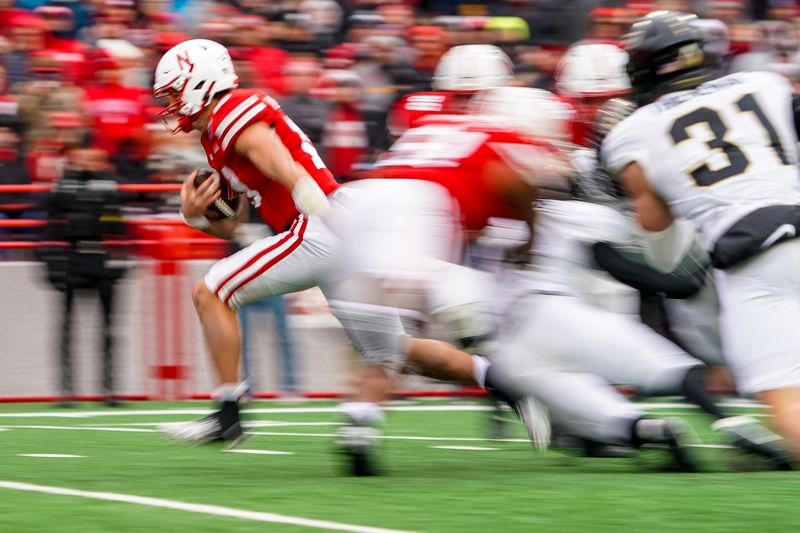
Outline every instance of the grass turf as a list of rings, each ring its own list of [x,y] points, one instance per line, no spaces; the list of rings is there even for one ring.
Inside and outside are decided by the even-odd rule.
[[[427,532],[575,532],[594,531],[703,532],[800,531],[800,518],[795,511],[800,479],[795,472],[729,472],[730,450],[697,449],[705,472],[694,474],[653,472],[656,456],[636,460],[580,458],[553,452],[537,457],[524,442],[386,440],[383,458],[387,476],[367,479],[343,477],[340,459],[331,452],[331,437],[256,435],[246,442],[243,448],[288,451],[294,455],[252,455],[221,453],[221,446],[185,447],[166,442],[157,433],[15,428],[0,432],[0,480],[146,496],[368,526]],[[306,527],[264,523],[127,504],[0,489],[0,532],[58,532],[157,531],[180,532],[314,531]],[[176,421],[194,418],[191,414],[164,415],[160,413],[129,415],[91,405],[64,412],[42,405],[0,405],[0,427],[36,425],[147,428],[153,426],[110,426],[116,424]],[[488,413],[471,411],[391,412],[387,434],[452,438],[483,438]],[[300,422],[335,422],[332,413],[266,413],[248,416],[249,421]],[[333,425],[258,427],[255,432],[321,434],[334,432]],[[8,413],[34,413],[46,411],[78,415],[95,410],[113,414],[100,417],[3,417]],[[705,443],[716,443],[705,427],[707,421],[691,411],[674,408],[696,427]],[[207,403],[129,405],[126,409],[203,409]],[[85,458],[55,459],[20,457],[20,453],[84,454]],[[317,401],[301,405],[259,401],[253,407],[325,407],[331,405]],[[443,445],[494,447],[499,451],[468,451],[431,448]],[[515,437],[523,437],[517,425]]]

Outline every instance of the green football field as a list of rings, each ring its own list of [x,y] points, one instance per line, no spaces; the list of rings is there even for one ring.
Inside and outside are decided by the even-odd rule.
[[[740,471],[746,464],[705,429],[707,421],[692,410],[669,402],[648,405],[651,412],[687,418],[699,432],[696,453],[705,470],[698,474],[659,472],[660,452],[650,451],[638,459],[589,459],[553,452],[536,456],[523,438],[522,427],[514,424],[512,438],[501,442],[485,440],[487,413],[480,401],[420,401],[392,407],[383,454],[385,477],[353,478],[342,476],[342,464],[330,447],[337,419],[331,402],[310,401],[301,403],[256,402],[247,406],[250,437],[236,452],[225,452],[221,446],[186,447],[167,442],[154,430],[157,423],[194,419],[208,408],[207,402],[130,404],[118,410],[89,405],[69,410],[43,405],[0,405],[0,530],[4,532],[248,532],[252,531],[453,532],[800,532],[800,475],[795,472]]]

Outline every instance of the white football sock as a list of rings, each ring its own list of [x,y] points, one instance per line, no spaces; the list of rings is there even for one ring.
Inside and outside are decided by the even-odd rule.
[[[246,390],[247,386],[245,383],[226,383],[217,387],[212,394],[212,399],[213,399],[219,402],[228,401],[238,401],[242,397]]]
[[[339,405],[339,410],[358,424],[378,424],[384,422],[384,414],[381,408],[377,403],[371,402],[344,402]]]

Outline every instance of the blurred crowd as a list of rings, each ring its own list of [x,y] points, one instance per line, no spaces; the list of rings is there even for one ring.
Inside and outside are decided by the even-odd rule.
[[[725,22],[717,43],[731,71],[767,67],[798,79],[798,6],[794,0],[632,0],[613,3],[585,0],[502,0],[476,3],[456,0],[218,0],[0,0],[0,184],[54,184],[70,173],[93,172],[116,182],[139,183],[179,182],[191,170],[206,163],[195,135],[171,135],[158,118],[159,104],[151,98],[152,71],[160,56],[173,45],[192,37],[210,38],[230,47],[242,87],[260,87],[270,92],[320,149],[323,158],[338,180],[347,181],[357,166],[370,161],[389,145],[393,105],[408,92],[431,91],[431,81],[437,61],[452,44],[496,43],[513,59],[517,84],[552,89],[557,64],[568,44],[582,38],[618,39],[637,16],[656,9],[689,11]],[[0,193],[0,218],[43,218],[34,196]],[[169,196],[133,195],[127,203],[153,212],[169,208]]]

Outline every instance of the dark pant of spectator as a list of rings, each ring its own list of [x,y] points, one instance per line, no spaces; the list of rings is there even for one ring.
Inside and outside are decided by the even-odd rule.
[[[98,284],[94,289],[79,289],[70,285],[66,286],[62,292],[63,304],[60,355],[61,383],[61,390],[63,401],[69,401],[74,398],[74,387],[72,353],[73,312],[75,307],[76,293],[87,290],[96,291],[100,300],[102,316],[102,335],[101,387],[102,395],[107,402],[113,402],[114,386],[114,369],[112,323],[112,314],[114,290],[114,282],[106,281]]]
[[[282,295],[250,303],[239,310],[242,332],[242,359],[244,380],[247,384],[248,392],[252,393],[256,385],[252,368],[252,362],[255,355],[252,345],[248,323],[248,318],[252,312],[263,310],[271,311],[275,320],[275,329],[278,337],[281,362],[281,387],[283,391],[292,393],[297,392],[298,388],[294,366],[294,358],[292,345],[288,327],[285,303]]]

